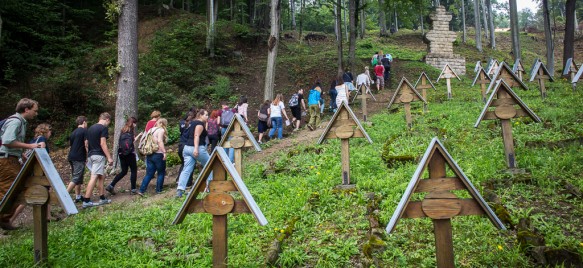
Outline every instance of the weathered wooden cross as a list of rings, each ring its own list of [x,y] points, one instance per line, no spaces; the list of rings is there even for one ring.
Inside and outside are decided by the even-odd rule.
[[[410,104],[412,102],[421,101],[425,104],[427,103],[424,97],[420,95],[418,91],[411,85],[405,77],[403,77],[399,84],[396,90],[387,107],[387,109],[391,107],[393,103],[404,103],[405,117],[408,128],[411,129],[412,125],[411,107]]]
[[[490,60],[486,68],[488,74],[491,78],[496,73],[498,68],[499,68],[499,62],[495,59],[490,59]]]
[[[448,94],[448,99],[452,99],[452,95],[451,84],[450,79],[455,77],[456,78],[461,81],[461,79],[455,72],[447,63],[443,68],[443,69],[436,82],[437,83],[442,78],[446,79],[447,88]]]
[[[368,97],[367,94],[371,94],[370,95],[376,102],[376,99],[371,90],[366,85],[362,84],[359,89],[360,93],[361,94],[356,94],[353,99],[352,102],[358,97],[362,101],[361,103],[363,114],[363,122],[367,122],[368,113],[367,112],[367,101]]]
[[[263,214],[257,205],[240,176],[222,147],[216,147],[194,184],[191,191],[174,219],[173,224],[181,224],[188,213],[208,213],[213,215],[213,234],[212,238],[213,256],[213,267],[227,267],[228,247],[227,214],[252,213],[261,226],[267,225],[267,221]],[[203,193],[208,182],[210,192],[201,199],[197,199],[199,194]],[[242,199],[234,199],[230,192],[239,193]],[[212,181],[206,180],[212,173]],[[232,179],[227,181],[227,175]]]
[[[34,238],[34,259],[36,264],[40,266],[44,265],[48,258],[48,245],[47,208],[49,204],[56,205],[60,205],[68,215],[77,214],[78,211],[61,178],[49,156],[45,148],[35,149],[24,165],[13,184],[4,197],[0,206],[0,213],[10,213],[14,207],[20,204],[25,204],[33,206]]]
[[[474,69],[474,73],[477,73],[481,67],[483,69],[481,62],[482,61],[477,61]]]
[[[583,79],[583,68],[579,68],[578,72],[577,73],[573,78],[572,83],[575,89],[576,85],[580,79]]]
[[[550,82],[554,82],[554,79],[552,75],[541,61],[537,59],[532,70],[531,71],[531,76],[529,82],[533,82],[535,80],[533,79],[538,79],[539,86],[542,98],[545,99],[547,96],[544,79],[545,80],[549,80]]]
[[[517,168],[512,133],[512,127],[509,119],[521,117],[530,117],[536,122],[540,122],[540,119],[534,113],[512,90],[506,83],[505,80],[500,80],[496,82],[495,87],[483,109],[483,110],[474,126],[477,128],[482,120],[501,120],[502,134],[507,165],[510,168]],[[489,108],[494,108],[493,110],[489,110]]]
[[[434,231],[436,250],[437,268],[455,268],[454,262],[453,243],[451,219],[458,216],[473,215],[486,215],[497,228],[505,230],[505,227],[460,168],[442,144],[437,138],[433,138],[417,168],[386,228],[387,234],[393,232],[400,218],[421,218],[428,217],[432,219]],[[466,190],[472,198],[462,199],[452,192],[454,190]],[[427,193],[422,201],[410,201],[413,193]],[[454,177],[447,177],[446,167],[453,171]],[[427,180],[422,178],[424,171],[429,167]]]
[[[368,142],[372,144],[372,141],[365,130],[362,126],[357,118],[346,102],[342,102],[323,132],[317,143],[318,144],[322,144],[327,139],[341,139],[342,186],[347,187],[351,187],[350,180],[350,156],[349,139],[354,138],[366,138]]]
[[[572,88],[574,92],[576,88],[576,84],[577,83],[573,82],[576,75],[579,70],[575,62],[572,58],[568,58],[567,61],[563,70],[562,76],[564,77],[569,76],[572,84]]]
[[[224,148],[232,148],[234,151],[234,156],[235,166],[237,171],[242,177],[242,151],[243,147],[253,147],[256,151],[260,152],[261,148],[255,139],[244,120],[239,114],[235,114],[235,115],[228,126],[225,132],[217,146],[220,146]]]
[[[472,86],[476,84],[480,84],[481,89],[482,101],[486,103],[486,84],[490,84],[491,80],[491,79],[487,73],[484,69],[480,67],[473,81]]]
[[[524,82],[520,80],[518,76],[512,70],[506,62],[501,62],[499,66],[493,77],[487,90],[486,91],[486,95],[490,92],[496,83],[496,82],[500,80],[504,80],[507,85],[511,87],[519,87],[525,90],[528,90],[528,88]]]
[[[521,60],[519,58],[515,60],[512,70],[517,76],[520,80],[521,81],[523,81],[523,77],[525,73],[525,70]]]
[[[425,112],[427,112],[427,97],[426,89],[432,88],[436,90],[435,86],[433,84],[426,73],[422,72],[417,81],[415,84],[414,88],[419,92],[419,90],[421,90],[423,99],[426,100],[423,105],[424,111]]]

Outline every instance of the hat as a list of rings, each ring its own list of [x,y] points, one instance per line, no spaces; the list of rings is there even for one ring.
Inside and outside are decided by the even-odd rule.
[[[386,54],[386,58],[390,58],[390,54]]]

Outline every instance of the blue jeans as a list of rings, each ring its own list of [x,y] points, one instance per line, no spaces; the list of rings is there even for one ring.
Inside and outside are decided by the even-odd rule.
[[[184,163],[184,167],[180,175],[177,190],[185,190],[189,177],[193,170],[196,164],[196,160],[200,162],[202,166],[205,166],[208,161],[210,157],[207,150],[206,146],[199,145],[198,149],[199,155],[195,159],[194,154],[194,146],[190,146],[186,145],[183,150]],[[208,176],[208,180],[212,180],[212,173]]]
[[[232,148],[224,148],[224,149],[232,163],[234,163],[235,162],[234,157],[234,149]],[[226,132],[226,128],[221,128],[221,138],[219,139],[222,139],[222,137],[225,133]]]
[[[283,127],[283,122],[282,117],[272,117],[271,120],[272,124],[272,128],[269,133],[269,138],[272,139],[277,128],[278,134],[278,139],[282,139]]]
[[[163,158],[163,153],[156,153],[147,156],[146,159],[147,164],[146,173],[145,177],[144,177],[140,187],[140,192],[145,193],[147,189],[149,183],[152,178],[157,171],[156,192],[159,193],[162,191],[163,184],[166,171],[166,162]]]

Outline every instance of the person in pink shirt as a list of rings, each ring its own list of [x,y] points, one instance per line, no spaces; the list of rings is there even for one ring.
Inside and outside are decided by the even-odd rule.
[[[384,89],[384,71],[385,69],[382,64],[381,61],[378,61],[377,64],[374,69],[375,74],[377,78],[377,91],[381,90],[379,89]]]
[[[148,121],[145,128],[145,133],[156,125],[157,120],[160,118],[161,114],[161,112],[157,110],[154,110],[151,114],[151,120]]]

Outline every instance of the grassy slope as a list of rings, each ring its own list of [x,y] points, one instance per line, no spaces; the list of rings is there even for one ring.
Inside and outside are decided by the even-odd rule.
[[[503,182],[505,165],[499,125],[486,120],[477,128],[472,128],[482,108],[478,87],[470,88],[472,78],[465,76],[462,82],[453,81],[454,101],[445,101],[445,83],[438,84],[438,90],[429,92],[429,113],[422,115],[420,105],[413,105],[414,127],[410,132],[406,130],[401,107],[396,113],[383,113],[372,116],[373,126],[365,128],[375,143],[371,145],[362,140],[351,140],[351,174],[358,188],[354,193],[340,194],[332,190],[340,181],[340,143],[332,140],[324,145],[306,144],[277,154],[267,163],[246,163],[245,183],[269,222],[268,226],[260,227],[251,215],[229,216],[229,264],[233,267],[262,267],[268,247],[279,233],[286,232],[287,224],[297,219],[292,233],[283,243],[279,265],[286,267],[349,267],[375,264],[381,267],[435,267],[434,242],[430,220],[402,220],[397,226],[396,232],[385,239],[386,249],[373,251],[374,261],[362,254],[370,225],[367,217],[368,191],[383,195],[377,212],[383,227],[388,222],[416,167],[416,162],[388,168],[380,158],[383,145],[389,139],[394,140],[389,146],[391,155],[422,155],[432,137],[438,136],[468,177],[482,191],[486,181]],[[55,267],[207,267],[211,265],[211,217],[207,215],[189,215],[182,225],[170,225],[182,202],[173,198],[151,202],[147,201],[130,204],[116,204],[86,211],[49,226],[49,263]],[[518,165],[531,171],[533,179],[530,184],[512,183],[494,190],[516,221],[521,217],[530,215],[535,227],[543,233],[548,244],[583,252],[582,218],[583,206],[580,199],[570,199],[563,192],[559,180],[565,180],[582,189],[583,151],[579,143],[556,149],[525,147],[526,142],[556,141],[583,136],[582,91],[572,92],[566,82],[560,79],[550,85],[549,99],[541,101],[535,84],[529,84],[532,90],[516,92],[544,122],[536,125],[527,120],[516,120],[513,127]],[[497,231],[487,219],[473,216],[453,219],[454,247],[458,267],[527,267],[533,265],[519,250],[514,233]],[[414,82],[421,68],[428,70],[433,80],[439,71],[415,61],[423,56],[424,46],[398,42],[406,35],[383,41],[368,39],[360,42],[389,51],[398,58],[414,60],[402,63],[400,72]],[[32,267],[32,230],[26,229],[13,233],[0,244],[0,267]],[[290,54],[290,60],[308,62],[314,55],[305,56]],[[358,57],[367,58],[370,50],[359,49]],[[478,55],[469,53],[467,62],[471,64]],[[472,50],[468,47],[462,47],[458,53]],[[319,53],[332,57],[331,50]]]

